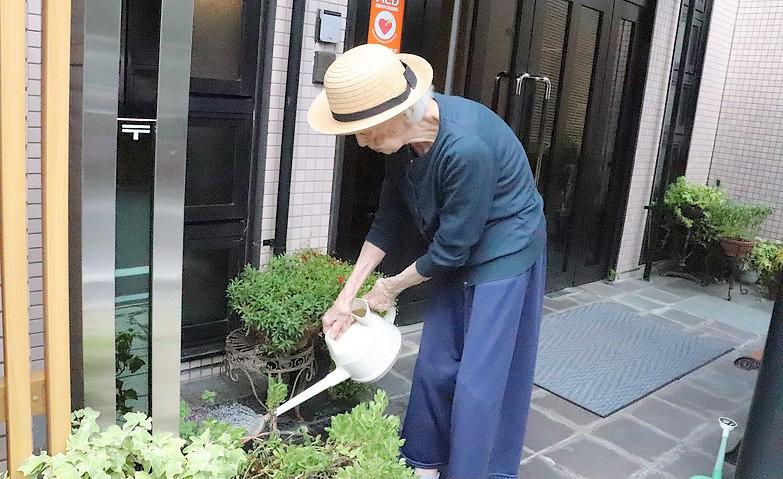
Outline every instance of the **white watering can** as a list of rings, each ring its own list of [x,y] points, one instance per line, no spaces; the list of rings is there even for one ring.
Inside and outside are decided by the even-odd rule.
[[[392,308],[382,317],[371,311],[366,300],[358,298],[351,303],[352,315],[356,321],[335,340],[328,332],[326,336],[326,343],[332,359],[337,368],[321,380],[283,404],[275,411],[275,415],[279,416],[326,390],[350,378],[358,382],[365,383],[379,380],[392,369],[401,351],[402,341],[401,333],[394,324],[396,309]]]

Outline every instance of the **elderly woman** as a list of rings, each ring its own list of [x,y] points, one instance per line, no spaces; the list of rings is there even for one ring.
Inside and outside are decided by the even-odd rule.
[[[407,414],[402,431],[405,443],[401,452],[420,478],[437,478],[441,472],[450,479],[517,478],[530,399],[544,290],[546,235],[542,204],[523,147],[504,121],[482,105],[462,98],[432,94],[432,67],[423,59],[414,55],[396,54],[381,45],[362,45],[341,55],[326,72],[324,92],[315,100],[307,116],[311,127],[320,132],[340,135],[355,134],[360,145],[388,155],[379,209],[353,272],[337,300],[323,318],[324,332],[337,336],[351,324],[350,304],[363,283],[388,252],[403,246],[397,243],[403,216],[411,214],[422,235],[430,242],[427,252],[398,275],[380,280],[365,297],[374,310],[388,310],[403,290],[431,279],[438,282],[426,313]]]

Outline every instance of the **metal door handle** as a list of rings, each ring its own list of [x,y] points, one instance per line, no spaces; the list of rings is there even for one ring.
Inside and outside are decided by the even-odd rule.
[[[548,103],[551,97],[552,84],[549,78],[545,76],[533,76],[528,73],[520,74],[516,79],[516,94],[521,96],[524,81],[529,79],[535,82],[543,83],[545,86],[545,95],[542,104],[542,109],[539,126],[538,139],[538,146],[536,154],[536,161],[534,173],[534,178],[536,186],[538,186],[542,167],[543,156],[547,146],[547,141],[544,137],[546,129],[548,110]]]
[[[521,95],[524,81],[527,79],[534,78],[528,73],[523,73],[525,74],[518,75],[516,78],[516,82],[515,89],[516,95]]]
[[[494,82],[494,86],[491,105],[491,109],[496,113],[498,113],[497,109],[499,100],[500,88],[500,83],[503,78],[509,78],[510,74],[506,71],[502,71],[497,74]]]
[[[551,82],[549,78],[545,76],[533,76],[526,72],[516,77],[516,94],[519,95],[522,93],[523,83],[525,80],[529,79],[533,81],[538,82],[544,83],[546,88],[545,93],[545,98],[548,100],[551,96]]]

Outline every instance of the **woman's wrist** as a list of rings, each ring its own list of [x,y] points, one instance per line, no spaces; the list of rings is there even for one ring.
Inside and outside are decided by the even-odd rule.
[[[341,307],[345,308],[349,307],[352,302],[355,298],[355,294],[352,294],[344,289],[338,296],[336,300],[335,299],[335,304]]]
[[[429,279],[419,274],[414,263],[399,274],[388,279],[388,285],[389,287],[395,295],[399,295],[402,291],[426,281]]]

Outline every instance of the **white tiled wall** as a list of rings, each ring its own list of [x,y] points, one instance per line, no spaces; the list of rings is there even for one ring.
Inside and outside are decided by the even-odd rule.
[[[714,0],[697,106],[689,153],[686,177],[695,183],[704,184],[708,181],[725,83],[728,70],[736,18],[740,0]]]
[[[43,370],[42,248],[41,222],[41,99],[41,0],[27,0],[27,61],[28,65],[27,104],[27,167],[28,257],[30,300],[30,330],[31,358],[33,370]],[[6,445],[4,423],[0,422],[0,472],[5,471]],[[0,340],[0,377],[3,375],[2,344]],[[40,446],[40,437],[38,433],[36,446]]]
[[[311,130],[306,120],[306,112],[315,97],[322,89],[312,83],[313,58],[315,50],[341,52],[344,44],[332,45],[317,44],[314,40],[317,10],[321,8],[340,12],[343,17],[343,33],[345,29],[345,19],[347,12],[347,0],[324,1],[320,0],[308,0],[306,7],[305,28],[300,77],[297,119],[289,215],[287,249],[292,250],[311,248],[325,249],[327,245],[335,153],[335,137],[319,134]],[[263,238],[273,238],[278,181],[286,71],[292,0],[279,0],[276,16],[272,79],[263,210]],[[262,254],[262,263],[270,254],[266,252]]]
[[[658,0],[652,42],[635,158],[629,194],[627,210],[617,267],[619,273],[628,275],[633,270],[638,268],[644,233],[646,214],[644,207],[649,201],[650,187],[654,173],[655,163],[658,152],[661,129],[664,115],[668,83],[678,18],[680,1],[676,0]]]
[[[717,129],[716,139],[710,172],[710,181],[720,180],[732,196],[750,202],[771,204],[777,210],[763,228],[763,234],[768,237],[783,239],[783,128],[783,3],[779,0],[741,0],[739,5]]]

